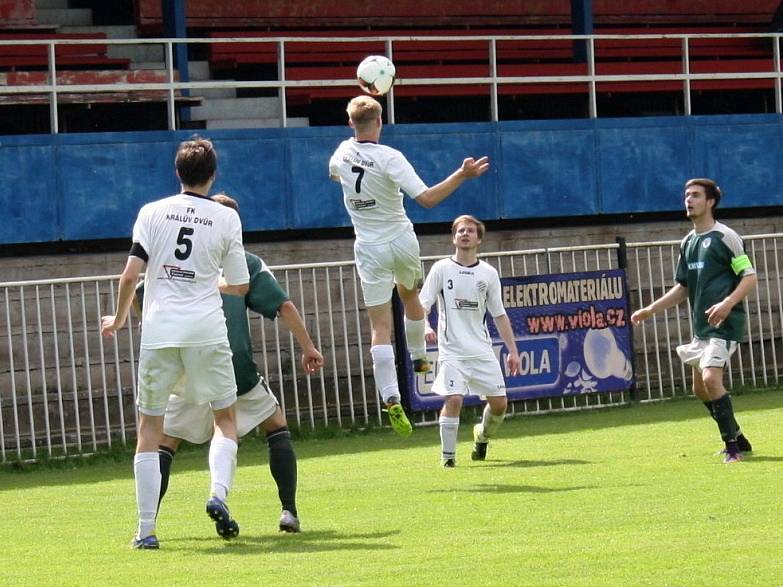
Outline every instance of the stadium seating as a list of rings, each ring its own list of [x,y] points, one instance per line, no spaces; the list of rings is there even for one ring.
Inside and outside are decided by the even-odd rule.
[[[109,69],[114,68],[127,68],[131,62],[127,59],[107,57],[107,47],[105,43],[96,42],[87,44],[57,45],[55,49],[57,68],[65,67],[82,69],[91,68]],[[0,45],[0,69],[48,69],[48,47],[46,43],[38,44]],[[94,39],[98,40],[105,39],[106,35],[102,33],[60,33],[56,34],[38,33],[7,33],[0,33],[0,40],[16,41],[39,40]]]
[[[187,5],[187,24],[189,28],[211,30],[242,29],[298,29],[321,30],[355,28],[378,30],[388,27],[441,27],[471,29],[475,27],[509,26],[514,27],[537,25],[570,27],[570,0],[452,0],[447,3],[425,3],[406,0],[391,2],[384,0],[366,0],[362,2],[335,2],[328,0],[288,0],[284,2],[272,2],[257,0],[217,3],[207,0],[188,0]],[[659,0],[592,0],[594,23],[599,26],[614,25],[663,25],[704,24],[769,23],[778,5],[778,0],[668,0],[664,3]],[[135,0],[136,23],[141,31],[154,34],[162,31],[161,0]]]
[[[165,102],[167,93],[162,90],[151,90],[74,93],[67,90],[68,85],[103,85],[123,83],[165,83],[167,79],[165,70],[116,70],[72,71],[65,70],[57,72],[58,98],[59,103],[102,103],[125,102]],[[0,72],[0,85],[15,86],[44,85],[48,83],[48,71],[24,71],[22,72]],[[10,94],[0,96],[0,105],[21,104],[49,104],[49,94]]]
[[[0,30],[24,29],[36,26],[36,16],[34,0],[0,0]]]
[[[411,40],[411,30],[396,29],[384,31],[382,35],[397,38],[393,45],[393,57],[401,79],[489,77],[489,42],[480,40],[432,41]],[[600,39],[596,41],[596,73],[603,75],[674,74],[682,72],[683,42],[679,38],[651,39]],[[356,42],[336,42],[324,41],[309,43],[287,42],[285,46],[286,80],[354,79],[355,64],[368,54],[386,52],[384,41]],[[587,64],[574,62],[572,42],[568,39],[528,39],[497,41],[496,54],[499,75],[513,77],[587,75]],[[769,39],[750,38],[693,39],[688,42],[692,73],[723,73],[772,70],[773,49]],[[260,43],[238,42],[215,43],[210,46],[208,56],[213,72],[249,67],[274,66],[278,60],[278,43],[269,41]],[[679,34],[760,32],[758,27],[657,27],[612,29],[613,34]],[[474,85],[449,86],[437,85],[415,87],[401,82],[395,90],[397,96],[478,95],[487,93],[486,86]],[[565,84],[503,84],[498,88],[501,94],[583,93],[586,89],[584,83]],[[681,89],[681,82],[634,82],[601,83],[599,90],[617,92],[668,91]],[[347,97],[354,93],[354,88],[326,86],[307,88],[289,88],[288,96],[309,99]],[[709,82],[695,81],[693,89],[730,88],[754,89],[772,87],[768,80],[718,80]],[[211,37],[258,38],[274,39],[282,33],[213,31]],[[322,37],[359,37],[372,35],[362,31],[332,31],[317,33]],[[414,35],[464,36],[464,31],[415,31]],[[470,35],[489,36],[508,33],[501,29],[473,29]],[[285,37],[313,36],[311,31],[284,32]],[[556,29],[538,29],[537,36],[564,34]]]

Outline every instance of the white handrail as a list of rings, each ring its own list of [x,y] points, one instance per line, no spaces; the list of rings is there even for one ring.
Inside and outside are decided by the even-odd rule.
[[[470,41],[487,42],[488,75],[479,77],[405,78],[403,70],[397,84],[401,86],[472,85],[487,86],[490,99],[490,120],[498,121],[497,89],[499,85],[584,83],[588,85],[589,113],[591,118],[597,117],[597,85],[606,82],[649,82],[672,81],[682,82],[685,114],[691,115],[691,82],[705,80],[774,79],[776,113],[783,113],[783,100],[781,96],[780,33],[664,33],[654,34],[532,35],[479,35],[339,36],[293,36],[193,38],[108,39],[40,39],[0,40],[0,46],[43,45],[47,46],[49,83],[13,86],[0,85],[0,95],[49,94],[51,127],[53,133],[58,133],[57,107],[61,94],[148,91],[166,92],[168,127],[175,131],[177,124],[175,113],[176,92],[183,90],[230,88],[239,89],[277,89],[281,103],[281,127],[287,126],[285,102],[287,89],[306,87],[341,87],[355,85],[354,79],[285,80],[286,43],[353,43],[384,42],[387,53],[391,56],[397,43],[425,41],[450,43],[456,41]],[[155,83],[57,84],[57,61],[55,48],[60,45],[163,45],[166,59],[166,81]],[[176,81],[172,56],[174,45],[209,45],[226,43],[276,44],[278,53],[278,81],[206,81],[188,82]],[[496,47],[498,42],[521,41],[545,41],[549,40],[587,41],[586,75],[508,76],[497,75],[498,68]],[[601,52],[595,41],[636,40],[641,41],[680,40],[682,48],[682,73],[610,75],[596,74],[596,61]],[[751,72],[691,73],[690,42],[699,39],[769,39],[771,67],[769,71]],[[389,93],[387,110],[388,122],[394,123],[394,91]]]

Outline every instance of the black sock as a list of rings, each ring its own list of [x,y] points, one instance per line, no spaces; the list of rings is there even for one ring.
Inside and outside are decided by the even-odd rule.
[[[715,420],[715,416],[713,406],[713,402],[710,400],[703,402],[705,406],[709,412],[711,417]]]
[[[167,491],[171,467],[176,452],[169,448],[160,445],[158,451],[160,465],[161,479],[160,492],[159,496],[158,509],[159,510],[161,502]]]
[[[279,498],[283,509],[288,510],[293,516],[298,517],[296,506],[297,472],[297,462],[288,427],[283,427],[267,434],[266,439],[269,451],[269,465],[271,473],[277,485]]]
[[[726,444],[726,447],[729,452],[736,452],[737,430],[730,395],[727,393],[720,398],[712,402],[713,406],[714,417],[718,425],[723,440]]]

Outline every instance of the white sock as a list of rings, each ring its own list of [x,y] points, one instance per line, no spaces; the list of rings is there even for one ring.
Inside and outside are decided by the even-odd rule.
[[[211,475],[211,494],[224,502],[232,486],[236,466],[237,444],[231,439],[224,437],[213,438],[210,445],[209,456],[208,458]]]
[[[137,453],[134,458],[134,470],[138,516],[138,525],[137,538],[144,538],[155,533],[157,509],[160,491],[161,477],[158,452],[151,452]]]
[[[410,355],[413,360],[418,359],[426,359],[425,323],[425,319],[417,320],[411,320],[406,317],[404,321],[405,327],[405,336],[407,345]]]
[[[384,402],[388,404],[399,402],[400,398],[394,360],[394,353],[392,345],[375,345],[370,349],[373,360],[373,370],[376,386]]]
[[[501,415],[496,416],[492,414],[489,405],[487,404],[484,409],[482,417],[481,428],[481,433],[479,439],[480,441],[484,442],[495,436],[505,417],[505,413]]]
[[[459,424],[459,417],[452,417],[440,416],[439,421],[442,450],[442,459],[454,459],[456,455],[456,449]]]

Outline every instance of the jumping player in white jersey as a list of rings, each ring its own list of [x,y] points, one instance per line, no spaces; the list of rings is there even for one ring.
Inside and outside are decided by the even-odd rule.
[[[356,136],[341,142],[329,161],[330,178],[342,185],[345,206],[353,223],[355,235],[354,254],[371,325],[373,370],[376,386],[387,408],[391,424],[395,431],[405,436],[412,432],[412,427],[401,406],[391,336],[392,321],[391,298],[395,285],[404,306],[406,340],[416,372],[428,372],[431,367],[426,358],[425,339],[425,314],[418,299],[416,285],[422,276],[419,245],[413,227],[403,208],[403,192],[425,208],[432,208],[449,196],[467,179],[480,176],[489,169],[488,158],[466,158],[458,170],[436,185],[429,187],[421,180],[403,154],[396,150],[378,143],[382,128],[382,105],[369,96],[359,96],[350,101],[347,108],[349,123]]]
[[[454,220],[452,226],[452,241],[455,247],[454,256],[435,262],[426,278],[420,296],[422,306],[427,313],[437,301],[438,313],[438,333],[427,324],[426,339],[430,344],[438,342],[438,371],[432,388],[435,393],[446,396],[439,420],[442,450],[440,463],[448,469],[456,465],[456,447],[460,413],[465,395],[478,395],[486,398],[487,402],[483,412],[482,422],[474,427],[473,460],[485,460],[489,439],[495,436],[504,418],[507,406],[505,382],[486,324],[487,312],[491,315],[507,349],[506,368],[510,375],[517,375],[520,361],[513,330],[502,303],[500,281],[496,270],[486,262],[478,260],[478,250],[485,232],[484,223],[469,215],[462,215]]]
[[[236,464],[237,440],[234,409],[237,390],[220,294],[244,295],[248,290],[249,275],[242,244],[242,226],[237,212],[209,199],[208,193],[215,179],[217,155],[210,141],[196,138],[180,145],[174,162],[183,192],[143,206],[133,228],[133,244],[124,270],[120,278],[116,314],[102,317],[102,334],[111,336],[125,324],[140,273],[146,270],[137,401],[139,412],[137,444],[134,466],[139,523],[132,547],[142,549],[157,549],[159,545],[155,532],[156,516],[161,479],[158,449],[162,436],[164,416],[169,396],[178,380],[185,374],[192,383],[183,391],[193,403],[209,403],[213,410],[216,432],[210,447],[209,462],[212,479],[211,494],[205,509],[222,537],[231,538],[238,534],[238,525],[231,518],[225,501],[232,484]]]

